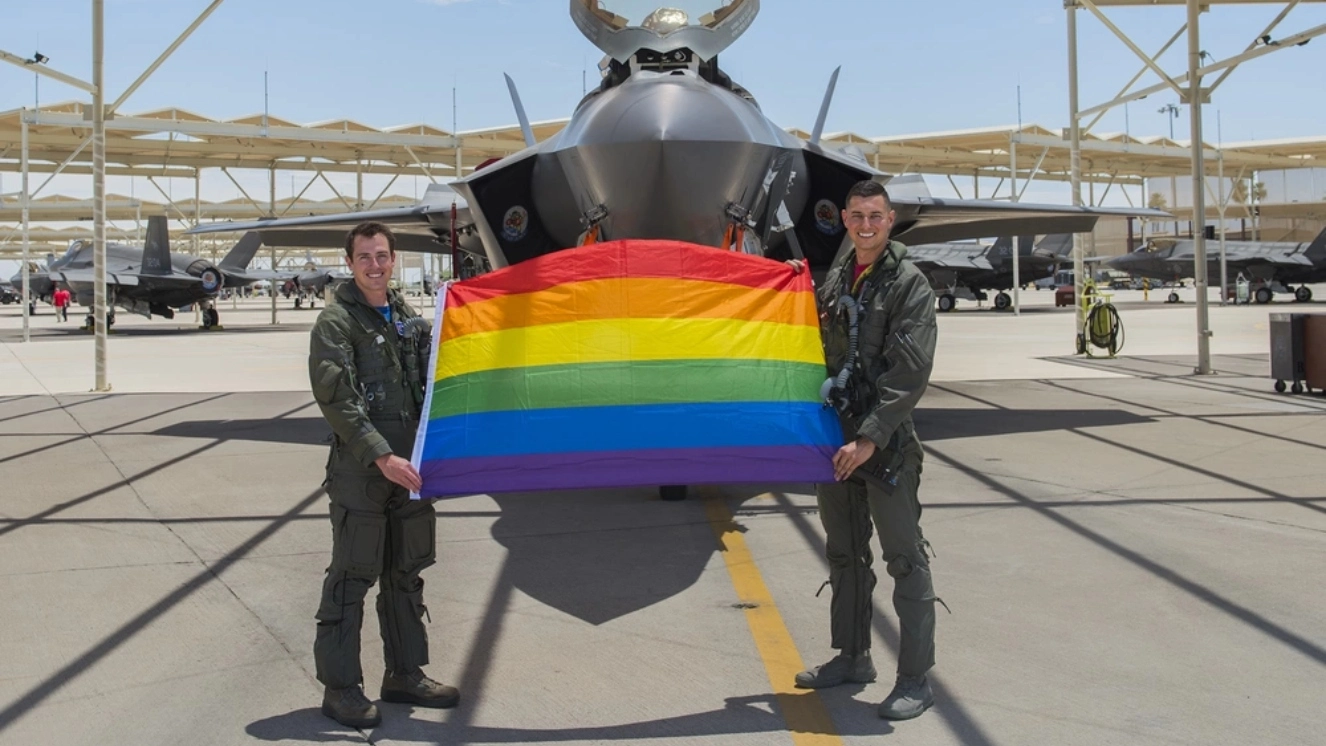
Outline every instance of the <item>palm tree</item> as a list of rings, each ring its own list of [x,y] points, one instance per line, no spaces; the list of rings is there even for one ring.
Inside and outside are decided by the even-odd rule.
[[[1150,197],[1148,203],[1149,208],[1164,211],[1168,209],[1168,201],[1164,194],[1160,192],[1153,192]],[[1178,231],[1178,223],[1176,220],[1175,225],[1175,234],[1177,237]]]
[[[1236,181],[1231,192],[1231,202],[1241,205],[1245,211],[1254,220],[1253,237],[1255,241],[1258,237],[1259,227],[1257,217],[1259,212],[1255,207],[1266,199],[1268,192],[1265,182],[1255,182],[1250,190],[1248,185],[1253,182],[1241,180]],[[1250,192],[1252,199],[1251,205],[1249,205]]]

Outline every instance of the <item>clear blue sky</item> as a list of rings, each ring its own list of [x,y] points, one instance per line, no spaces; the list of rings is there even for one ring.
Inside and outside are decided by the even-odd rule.
[[[301,123],[348,116],[378,127],[421,121],[451,129],[451,88],[458,91],[461,130],[514,122],[500,74],[509,71],[518,82],[532,119],[566,117],[581,94],[582,69],[593,79],[599,54],[572,26],[562,0],[227,0],[124,107],[127,113],[172,105],[222,119],[262,111],[263,70],[270,71],[271,112]],[[1011,123],[1017,119],[1016,87],[1023,85],[1023,119],[1058,128],[1066,120],[1065,15],[1058,0],[931,0],[764,0],[760,17],[745,37],[722,56],[726,69],[755,94],[766,111],[783,126],[810,126],[828,74],[839,63],[845,69],[828,127],[875,136]],[[1238,71],[1216,95],[1228,141],[1322,134],[1326,111],[1318,83],[1326,58],[1326,39],[1256,61]],[[108,86],[117,96],[208,3],[203,0],[106,0]],[[39,48],[55,69],[90,78],[90,0],[6,1],[0,32],[0,48],[25,55]],[[1136,68],[1133,56],[1096,21],[1082,12],[1083,104],[1088,105],[1108,97]],[[1219,7],[1204,16],[1205,48],[1219,57],[1239,51],[1278,7]],[[1182,22],[1181,8],[1110,10],[1110,14],[1146,48],[1156,49]],[[0,109],[32,104],[33,76],[6,64],[0,67]],[[1131,131],[1140,134],[1168,133],[1168,123],[1156,110],[1175,97],[1158,94],[1131,107]],[[1326,22],[1326,7],[1307,5],[1291,13],[1284,33]],[[76,98],[80,92],[43,80],[41,98],[48,102]],[[1103,123],[1106,130],[1124,129],[1122,112]],[[1167,61],[1171,69],[1184,64],[1177,50]],[[1185,133],[1187,120],[1179,119],[1175,133]]]
[[[460,130],[515,123],[501,75],[507,71],[517,80],[531,119],[567,117],[582,93],[582,70],[593,86],[600,54],[575,30],[562,0],[227,0],[122,108],[127,114],[172,105],[222,120],[263,111],[263,71],[270,72],[270,113],[300,123],[348,117],[379,128],[421,121],[452,129],[452,88],[456,87]],[[1059,128],[1067,122],[1065,13],[1059,0],[764,0],[760,16],[746,35],[721,57],[724,68],[757,96],[767,114],[782,126],[810,127],[832,68],[844,69],[827,129],[877,136],[1011,124],[1018,120],[1016,90],[1022,86],[1023,121]],[[1326,38],[1252,62],[1237,71],[1216,95],[1225,141],[1320,135],[1326,130],[1320,71],[1326,68]],[[204,7],[206,0],[106,0],[106,81],[115,98]],[[0,25],[0,49],[26,55],[40,49],[55,70],[90,78],[90,0],[7,0]],[[1080,16],[1083,107],[1110,97],[1137,70],[1137,59],[1085,11]],[[1204,48],[1219,58],[1241,51],[1280,6],[1218,7],[1203,17]],[[1182,8],[1112,9],[1110,15],[1147,50],[1157,49],[1183,22]],[[1169,121],[1156,110],[1177,97],[1159,93],[1130,107],[1128,127],[1135,136],[1169,134]],[[33,104],[33,76],[11,65],[0,65],[0,110]],[[1326,5],[1308,4],[1295,10],[1276,36],[1326,23]],[[47,103],[81,97],[77,90],[43,79],[40,99]],[[63,179],[46,192],[86,195],[91,189],[85,176]],[[205,181],[204,198],[229,199],[238,193],[220,176]],[[1125,119],[1122,109],[1104,120],[1097,131],[1123,131]],[[1061,186],[1048,185],[1029,197],[1065,201]],[[120,182],[109,188],[155,198],[149,187]],[[1182,42],[1163,61],[1170,70],[1185,65]],[[1173,123],[1178,139],[1187,139],[1186,113]],[[1215,141],[1215,113],[1210,111],[1207,140]],[[3,190],[15,191],[18,177],[6,174]],[[192,194],[192,185],[176,184],[171,191]],[[285,197],[293,186],[282,181],[278,193]],[[404,179],[394,191],[411,192]]]

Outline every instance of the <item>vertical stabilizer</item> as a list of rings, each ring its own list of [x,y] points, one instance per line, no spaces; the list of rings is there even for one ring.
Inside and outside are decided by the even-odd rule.
[[[1036,245],[1036,250],[1042,253],[1054,256],[1062,257],[1066,257],[1072,252],[1073,244],[1073,234],[1051,234],[1043,237],[1040,242]]]
[[[509,74],[504,74],[504,76],[515,110],[525,143],[526,147],[533,147],[536,143],[532,128],[514,82]]]
[[[221,261],[219,267],[224,270],[239,271],[246,269],[262,245],[260,232],[250,231],[244,234],[236,244]]]
[[[163,216],[149,216],[142,259],[142,265],[141,272],[145,274],[171,274],[172,270],[170,258],[169,235],[167,218]]]
[[[1315,264],[1319,266],[1326,265],[1326,229],[1324,229],[1310,244],[1304,254]]]
[[[822,136],[838,79],[842,67],[839,67],[834,70],[827,88],[809,143],[812,145],[818,145]]]

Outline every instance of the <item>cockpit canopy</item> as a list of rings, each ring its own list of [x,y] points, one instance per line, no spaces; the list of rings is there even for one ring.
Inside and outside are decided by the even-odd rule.
[[[708,61],[725,49],[746,30],[759,10],[759,0],[571,0],[571,14],[577,26],[593,44],[615,60],[623,63],[644,48],[661,54],[688,48],[702,61]]]
[[[66,251],[56,263],[60,266],[65,266],[75,261],[79,260],[81,254],[86,253],[90,254],[92,250],[92,242],[82,239],[78,239],[71,242]]]

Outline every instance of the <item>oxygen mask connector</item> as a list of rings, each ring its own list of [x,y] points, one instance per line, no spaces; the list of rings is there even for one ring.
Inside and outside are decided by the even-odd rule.
[[[849,394],[848,387],[856,363],[859,331],[859,316],[860,306],[856,299],[850,295],[844,294],[839,297],[835,305],[835,312],[841,316],[845,316],[848,324],[848,343],[845,362],[838,375],[827,379],[821,387],[820,396],[825,403],[840,413],[846,414],[851,407],[852,398]]]
[[[824,404],[842,414],[847,414],[851,406],[851,397],[845,389],[837,385],[837,379],[832,377],[825,380],[820,389],[820,397]]]

